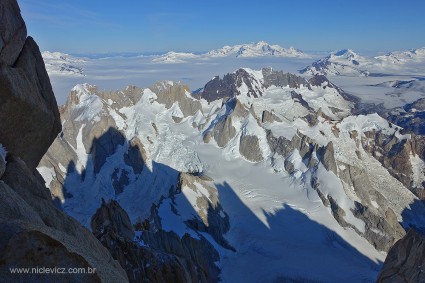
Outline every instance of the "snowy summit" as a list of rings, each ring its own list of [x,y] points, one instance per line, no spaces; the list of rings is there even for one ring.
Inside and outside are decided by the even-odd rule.
[[[293,47],[285,48],[278,45],[271,45],[264,41],[260,41],[256,43],[245,44],[230,46],[225,46],[219,49],[213,50],[206,54],[207,57],[225,57],[229,56],[240,57],[251,57],[270,56],[289,57],[293,57],[308,58],[309,56],[301,51]]]

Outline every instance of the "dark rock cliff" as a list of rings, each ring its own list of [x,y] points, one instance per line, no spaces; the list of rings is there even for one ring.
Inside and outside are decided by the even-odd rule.
[[[408,233],[393,246],[388,253],[386,260],[378,276],[377,283],[404,282],[425,282],[425,236],[414,229],[411,229]]]
[[[0,45],[0,111],[2,116],[6,118],[0,125],[1,142],[11,154],[21,157],[30,169],[34,170],[40,160],[54,139],[61,128],[59,113],[55,98],[52,89],[38,46],[31,37],[27,38],[25,24],[21,17],[19,8],[15,0],[1,1],[0,8],[2,17],[0,31],[1,36]]]
[[[139,223],[138,240],[134,240],[135,232],[131,224],[129,216],[121,207],[117,201],[111,200],[107,203],[102,200],[101,206],[92,217],[91,225],[94,234],[119,262],[126,271],[131,282],[182,282],[217,282],[219,271],[214,262],[219,259],[219,255],[207,240],[203,239],[199,240],[193,238],[186,234],[181,238],[175,233],[163,231],[158,227],[151,226],[150,222],[146,221]]]
[[[1,0],[0,6],[0,115],[2,122],[0,126],[0,143],[8,152],[5,159],[0,161],[0,282],[128,282],[125,272],[96,238],[76,221],[55,207],[49,191],[45,186],[42,178],[35,170],[38,163],[61,129],[58,107],[52,89],[38,46],[31,37],[27,37],[25,24],[20,14],[20,10],[16,0]],[[65,274],[32,272],[32,268],[64,268]],[[11,274],[11,268],[30,268],[32,274]],[[69,274],[67,268],[85,268],[87,274]]]

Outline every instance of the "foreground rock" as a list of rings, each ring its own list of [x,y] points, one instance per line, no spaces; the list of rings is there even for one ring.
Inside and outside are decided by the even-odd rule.
[[[34,170],[61,128],[59,113],[50,82],[38,46],[31,37],[26,38],[25,24],[22,19],[16,1],[8,0],[0,3],[0,10],[2,15],[0,31],[1,35],[0,46],[0,111],[9,122],[0,124],[0,134],[2,143],[10,153],[23,159],[30,169]]]
[[[187,234],[181,238],[173,232],[166,232],[150,226],[149,222],[145,221],[139,225],[142,229],[136,241],[133,241],[135,234],[127,214],[116,201],[111,200],[107,203],[103,202],[92,218],[91,224],[94,234],[119,262],[128,274],[130,282],[163,282],[218,282],[218,270],[213,262],[219,259],[218,254],[211,245],[204,239],[198,241]]]
[[[425,282],[425,236],[419,232],[413,229],[411,229],[408,233],[391,248],[388,254],[383,267],[378,276],[377,283],[403,282]]]
[[[50,145],[61,129],[58,110],[49,80],[38,47],[32,38],[26,38],[26,28],[15,0],[5,0],[0,3],[0,87],[0,143],[9,151],[5,161],[1,156],[0,185],[0,279],[3,282],[128,282],[125,272],[106,250],[87,229],[55,207],[52,201],[50,192],[44,185],[44,180],[34,169]],[[12,274],[12,268],[29,268],[32,274]],[[33,272],[33,268],[56,268],[60,271],[47,274],[39,269]],[[69,272],[68,268],[83,268],[86,273],[74,274]]]

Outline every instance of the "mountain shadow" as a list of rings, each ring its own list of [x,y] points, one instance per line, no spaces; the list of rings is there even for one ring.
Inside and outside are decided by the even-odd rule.
[[[229,282],[366,282],[373,282],[381,266],[381,262],[371,260],[336,233],[323,225],[312,220],[305,214],[289,205],[285,204],[274,213],[270,213],[262,210],[264,216],[262,220],[242,201],[229,183],[216,184],[219,194],[220,202],[230,216],[230,232],[225,236],[241,256],[237,256],[222,263],[224,273],[230,276],[222,278]],[[247,270],[256,272],[242,272]],[[236,274],[238,269],[241,274]]]
[[[401,215],[402,217],[402,223],[401,223],[403,227],[406,231],[407,232],[412,228],[413,228],[418,231],[425,235],[425,215],[423,215],[423,211],[425,211],[425,200],[415,199],[413,203],[410,204],[410,207],[404,209]]]
[[[166,165],[153,161],[147,164],[145,150],[138,137],[128,141],[121,132],[111,127],[98,137],[93,139],[86,156],[79,156],[86,160],[85,164],[81,164],[81,160],[69,162],[63,182],[61,194],[64,198],[63,203],[56,201],[62,209],[92,230],[95,235],[127,272],[130,282],[219,282],[219,270],[215,263],[219,258],[219,254],[200,232],[194,236],[187,234],[179,235],[173,231],[162,229],[161,220],[158,214],[158,205],[165,199],[173,198],[182,191],[179,182],[180,172]],[[92,217],[97,213],[95,227]],[[122,232],[118,227],[126,227]],[[193,210],[193,216],[197,211]]]
[[[92,215],[102,204],[102,199],[115,201],[129,214],[132,224],[137,227],[135,240],[121,242],[115,238],[115,244],[111,246],[111,238],[99,238],[126,270],[131,281],[136,282],[143,278],[150,282],[173,281],[171,277],[157,277],[158,269],[171,276],[170,269],[181,282],[216,282],[220,280],[218,266],[222,271],[221,279],[225,282],[340,282],[373,282],[382,263],[369,259],[335,232],[323,225],[312,220],[305,214],[285,203],[274,214],[262,210],[263,218],[255,214],[237,194],[227,182],[215,184],[218,194],[217,205],[206,204],[206,222],[182,190],[181,173],[167,165],[155,162],[146,165],[146,154],[142,143],[136,138],[129,141],[118,129],[110,128],[93,140],[84,165],[70,161],[63,185],[63,194],[65,198],[62,208],[89,228]],[[204,178],[202,174],[188,174],[194,178]],[[160,263],[159,258],[168,259],[168,264]]]

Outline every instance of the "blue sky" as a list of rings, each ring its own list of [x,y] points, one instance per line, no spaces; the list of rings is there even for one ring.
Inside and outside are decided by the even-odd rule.
[[[261,40],[287,47],[292,46],[307,51],[326,51],[350,48],[359,51],[389,51],[423,47],[425,43],[425,0],[371,0],[348,1],[326,0],[259,0],[255,1],[225,0],[206,1],[182,0],[125,0],[121,1],[99,0],[18,0],[29,34],[37,40],[42,50],[59,51],[70,53],[141,52],[186,51],[206,51],[228,45],[253,42]]]

